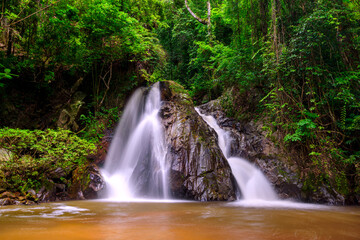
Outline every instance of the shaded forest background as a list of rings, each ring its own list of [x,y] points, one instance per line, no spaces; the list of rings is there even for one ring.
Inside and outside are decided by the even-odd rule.
[[[192,0],[10,0],[1,2],[0,55],[0,127],[39,130],[63,128],[70,130],[91,143],[100,144],[107,130],[113,128],[128,97],[135,88],[163,80],[174,80],[186,88],[197,104],[205,103],[221,96],[221,104],[229,116],[241,121],[261,121],[269,139],[289,153],[289,161],[294,161],[300,168],[305,190],[312,191],[325,184],[332,187],[352,202],[360,192],[360,2],[355,0]]]

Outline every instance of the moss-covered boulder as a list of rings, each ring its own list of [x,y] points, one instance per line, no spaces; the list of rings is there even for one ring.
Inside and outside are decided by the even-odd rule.
[[[165,129],[165,138],[168,149],[167,156],[167,160],[170,165],[169,184],[172,197],[191,199],[204,201],[219,200],[235,200],[235,193],[236,185],[230,167],[217,144],[217,138],[216,134],[204,121],[195,110],[191,99],[183,87],[174,82],[169,81],[161,83],[161,88],[163,104],[161,111],[161,116]]]

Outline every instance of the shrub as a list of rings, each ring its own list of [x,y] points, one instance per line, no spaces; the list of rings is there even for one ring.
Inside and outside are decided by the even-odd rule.
[[[48,129],[44,131],[34,130],[35,131],[19,129],[4,128],[0,130],[0,148],[7,150],[3,152],[9,153],[8,157],[0,158],[0,178],[6,178],[1,181],[0,187],[13,191],[25,192],[30,189],[37,190],[44,186],[52,179],[57,179],[59,183],[67,183],[66,177],[70,175],[73,170],[78,166],[85,164],[87,160],[86,158],[89,154],[93,153],[95,149],[95,145],[77,136],[69,130],[54,130]]]

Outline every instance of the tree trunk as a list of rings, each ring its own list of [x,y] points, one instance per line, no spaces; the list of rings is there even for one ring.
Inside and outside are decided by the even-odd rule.
[[[208,35],[210,40],[210,44],[212,41],[211,26],[211,5],[209,0],[207,3],[208,12],[207,19]]]
[[[260,20],[261,18],[260,26],[262,34],[262,37],[266,38],[268,30],[268,19],[267,15],[268,11],[268,0],[261,0],[259,4],[260,8]]]
[[[8,36],[7,51],[7,57],[9,57],[11,55],[12,51],[12,42],[13,44],[12,39],[12,31],[9,27],[8,32]]]
[[[273,39],[273,50],[275,54],[276,58],[276,62],[279,63],[280,48],[279,43],[279,38],[278,23],[277,19],[278,17],[278,13],[279,9],[278,8],[279,4],[278,0],[273,0],[272,3],[272,17]]]

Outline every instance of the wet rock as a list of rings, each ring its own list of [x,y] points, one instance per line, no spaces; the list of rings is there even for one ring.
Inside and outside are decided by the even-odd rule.
[[[68,192],[71,199],[76,199],[80,200],[87,199],[93,199],[97,198],[100,192],[105,186],[105,182],[101,175],[99,168],[94,164],[90,164],[85,167],[80,167],[74,171],[73,176],[72,184]]]
[[[86,198],[84,196],[82,191],[81,190],[77,192],[77,194],[76,198],[79,200],[85,200]]]
[[[345,203],[345,198],[335,191],[335,190],[327,188],[326,186],[321,186],[318,190],[312,193],[311,195],[307,194],[306,197],[307,201],[311,202],[322,203],[333,205],[344,205]]]
[[[54,191],[50,190],[49,191],[45,191],[41,196],[40,195],[39,202],[48,202],[55,201],[56,199],[56,197],[54,195]]]
[[[298,175],[296,171],[290,170],[281,160],[275,159],[266,158],[266,155],[261,155],[261,157],[249,158],[253,159],[255,163],[258,167],[265,175],[270,182],[271,182],[279,196],[282,199],[304,200],[302,196],[302,184]]]
[[[194,109],[192,101],[181,86],[172,82],[163,82],[161,87],[163,104],[161,111],[161,116],[165,130],[165,138],[168,149],[167,152],[167,161],[170,166],[169,183],[172,196],[179,198],[184,198],[204,201],[219,200],[235,200],[235,189],[233,178],[230,167],[217,144],[217,137],[215,132],[211,129],[207,125]]]
[[[46,186],[42,186],[40,190],[37,192],[35,196],[39,203],[40,202],[48,202],[55,201],[56,199],[56,189],[55,184],[54,182],[49,180]]]
[[[103,178],[100,173],[99,168],[95,165],[90,165],[88,169],[89,173],[89,182],[87,187],[83,192],[85,198],[88,199],[93,199],[97,198],[100,191],[104,189],[105,185],[105,182]]]
[[[0,199],[0,206],[11,205],[12,205],[16,202],[12,199],[10,198],[2,198],[4,199]]]
[[[23,200],[14,200],[13,204],[16,205],[22,205],[23,204]]]
[[[41,197],[42,197],[44,192],[45,192],[46,189],[45,186],[42,186],[40,190],[36,193],[36,197],[39,199],[41,199]]]
[[[57,169],[50,174],[46,174],[47,178],[51,175],[52,179],[46,179],[45,183],[37,192],[32,189],[29,190],[25,193],[4,191],[0,193],[0,205],[9,205],[16,204],[18,205],[23,204],[28,205],[45,202],[87,199],[92,199],[97,198],[99,192],[103,189],[105,184],[98,168],[95,164],[90,164],[79,166],[73,173],[72,179],[67,179],[66,182],[69,183],[70,187],[61,180],[57,178],[63,174],[63,170]]]

